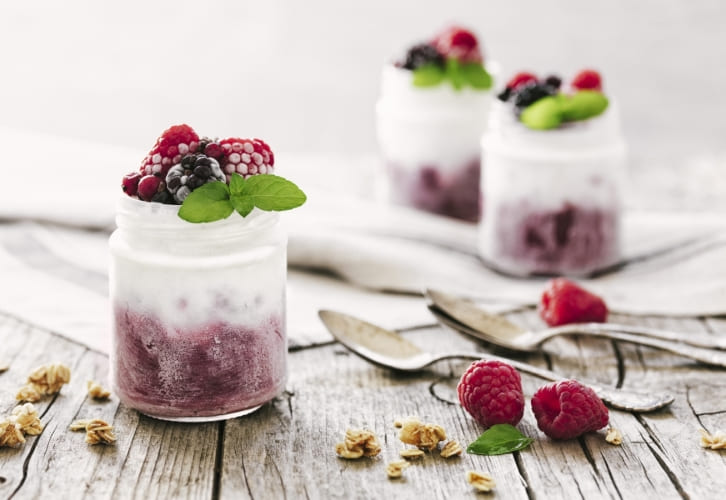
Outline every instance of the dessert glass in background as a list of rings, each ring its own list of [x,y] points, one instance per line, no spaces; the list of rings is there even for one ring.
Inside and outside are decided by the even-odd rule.
[[[483,158],[486,168],[482,177],[481,190],[485,204],[479,232],[479,251],[484,262],[495,269],[516,276],[545,275],[586,276],[613,265],[621,256],[621,196],[626,166],[626,147],[622,134],[616,105],[603,95],[600,75],[592,70],[583,70],[563,90],[561,79],[553,76],[541,81],[529,73],[521,73],[512,78],[493,106],[489,129],[482,140]]]
[[[389,197],[391,201],[430,212],[474,222],[479,219],[481,208],[479,188],[480,180],[480,138],[485,129],[492,100],[492,78],[485,68],[478,40],[472,32],[459,27],[451,27],[429,42],[416,45],[408,50],[403,60],[388,63],[383,67],[380,99],[377,104],[377,136],[386,171]]]
[[[286,235],[280,226],[280,214],[247,206],[245,217],[233,211],[231,200],[227,212],[215,213],[225,192],[234,196],[235,188],[259,181],[289,182],[279,177],[256,174],[273,171],[274,158],[268,146],[258,139],[200,140],[188,125],[177,125],[164,132],[138,172],[127,175],[123,181],[124,192],[117,205],[117,230],[111,235],[110,295],[113,313],[112,386],[122,403],[155,418],[189,422],[225,419],[250,413],[283,391],[287,376],[286,299]],[[201,192],[224,193],[208,206],[200,203]],[[181,218],[184,209],[194,209],[189,219]]]

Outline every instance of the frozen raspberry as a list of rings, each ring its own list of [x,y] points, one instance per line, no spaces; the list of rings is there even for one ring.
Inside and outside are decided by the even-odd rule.
[[[432,44],[440,54],[448,58],[453,58],[465,63],[482,63],[483,60],[476,36],[470,31],[458,26],[453,26],[439,35],[433,40]]]
[[[576,284],[564,278],[557,278],[548,282],[542,296],[539,308],[540,317],[550,326],[555,326],[572,323],[587,322],[603,322],[607,321],[608,309],[603,299],[580,287]]]
[[[232,174],[236,172],[246,178],[252,175],[261,174],[274,174],[274,155],[269,146],[263,141],[259,139],[229,138],[221,141],[219,143],[223,151],[223,155],[220,161],[228,183]]]
[[[122,179],[122,190],[129,196],[136,196],[139,182],[142,177],[140,173],[136,172],[132,172],[125,175]]]
[[[215,181],[226,182],[226,178],[217,160],[203,154],[192,154],[184,157],[179,164],[172,166],[169,170],[166,177],[166,185],[167,189],[173,196],[176,202],[181,204],[192,191],[206,183]]]
[[[544,385],[532,397],[531,406],[539,428],[549,437],[555,439],[571,439],[587,432],[597,431],[608,424],[609,417],[608,410],[600,399],[590,387],[585,386],[574,380],[567,380]]]
[[[429,44],[420,44],[414,46],[408,50],[405,61],[402,66],[404,69],[413,70],[425,65],[432,64],[442,67],[444,66],[444,57],[438,52],[436,48]]]
[[[520,86],[532,82],[537,82],[538,80],[537,76],[532,73],[526,72],[521,72],[516,74],[507,82],[506,87],[511,91],[515,90]]]
[[[211,139],[207,137],[204,137],[199,140],[198,152],[220,161],[224,153],[224,152],[218,140],[214,139]]]
[[[172,166],[179,163],[184,155],[196,152],[199,145],[199,137],[195,131],[189,126],[185,124],[175,125],[166,130],[162,134],[157,140],[154,146],[141,163],[140,172],[144,175],[149,175],[156,174],[164,178]]]
[[[593,90],[602,91],[602,79],[599,73],[593,70],[586,69],[579,72],[573,79],[571,83],[572,87],[579,90]]]
[[[520,375],[511,365],[495,360],[480,360],[471,364],[459,381],[457,388],[459,399],[462,405],[479,424],[487,428],[493,425],[505,423],[515,425],[522,419],[524,408],[524,399]]]
[[[156,201],[152,199],[158,194],[165,191],[165,185],[161,178],[155,175],[146,175],[139,180],[137,191],[137,194],[140,199],[146,201]]]

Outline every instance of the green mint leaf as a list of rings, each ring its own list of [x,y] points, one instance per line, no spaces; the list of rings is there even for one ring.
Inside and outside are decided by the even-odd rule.
[[[491,88],[493,83],[491,75],[486,70],[481,63],[468,63],[460,66],[460,70],[462,77],[469,85],[475,89],[484,90]]]
[[[525,448],[535,440],[525,436],[517,429],[509,424],[497,424],[489,428],[467,447],[467,452],[482,455],[498,455],[517,451]]]
[[[230,181],[229,186],[232,197],[243,192],[245,180],[241,175],[237,173],[232,173]]]
[[[211,222],[226,218],[232,213],[234,209],[230,199],[230,195],[229,188],[225,182],[215,181],[206,184],[192,191],[185,199],[178,212],[179,217],[189,222],[198,223]]]
[[[242,217],[246,217],[254,208],[254,202],[252,198],[241,193],[233,193],[230,198],[233,207]]]
[[[413,85],[419,87],[430,87],[438,85],[445,80],[445,70],[436,64],[426,64],[413,70]]]
[[[465,85],[467,83],[461,70],[461,66],[458,60],[454,58],[446,58],[446,76],[449,81],[456,91],[461,90]]]
[[[306,195],[292,182],[282,177],[270,174],[253,175],[245,180],[243,191],[239,196],[249,197],[254,205],[262,210],[271,211],[280,211],[287,210],[301,206],[306,200]]]

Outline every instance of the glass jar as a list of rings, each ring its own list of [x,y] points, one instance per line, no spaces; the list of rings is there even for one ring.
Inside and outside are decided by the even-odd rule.
[[[116,220],[117,230],[111,235],[110,296],[113,312],[113,346],[111,354],[111,377],[114,390],[124,404],[154,418],[187,422],[220,420],[250,413],[283,391],[287,374],[287,345],[285,315],[286,293],[286,236],[279,223],[279,213],[255,210],[244,218],[235,213],[226,219],[210,223],[190,223],[178,217],[178,206],[146,202],[122,195],[118,204]]]
[[[383,70],[381,96],[377,104],[377,132],[379,145],[387,176],[389,197],[392,202],[438,214],[476,222],[481,211],[479,196],[480,170],[480,138],[486,128],[489,107],[492,99],[492,90],[477,90],[470,88],[455,90],[449,83],[423,89],[412,85],[412,72],[389,64]]]
[[[626,166],[626,148],[620,130],[616,106],[612,103],[603,115],[580,122],[573,122],[552,130],[531,130],[522,125],[515,116],[510,106],[498,102],[493,106],[490,126],[482,141],[483,159],[487,166],[481,185],[484,208],[479,233],[479,252],[484,262],[498,271],[517,276],[544,275],[585,276],[606,268],[619,260],[621,252],[621,195]]]

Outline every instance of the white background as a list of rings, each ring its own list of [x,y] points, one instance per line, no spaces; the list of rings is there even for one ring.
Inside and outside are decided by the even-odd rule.
[[[523,68],[569,76],[585,65],[603,71],[607,92],[620,101],[625,129],[636,164],[695,167],[704,162],[724,164],[726,129],[726,5],[721,0],[501,1],[475,0],[370,0],[353,2],[330,0],[246,0],[172,1],[31,0],[1,3],[0,11],[0,125],[58,134],[138,148],[142,156],[160,132],[172,123],[186,122],[205,135],[259,136],[267,140],[277,151],[298,152],[375,153],[374,110],[380,67],[386,58],[455,21],[472,28],[480,35],[486,57],[502,64],[504,76]]]

